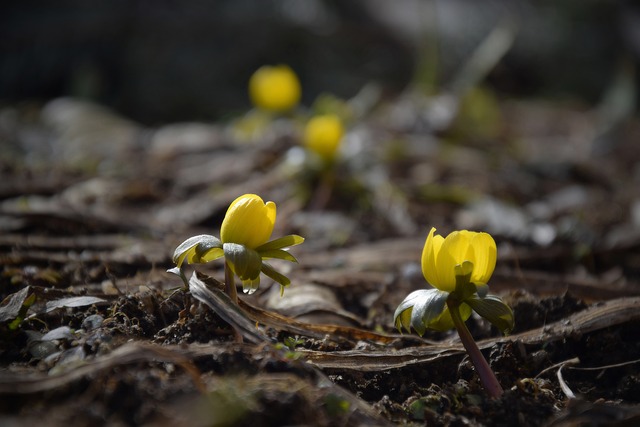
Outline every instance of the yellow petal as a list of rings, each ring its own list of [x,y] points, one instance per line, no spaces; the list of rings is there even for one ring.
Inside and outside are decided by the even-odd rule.
[[[277,66],[264,66],[258,69],[251,77],[249,83],[249,94],[251,99],[255,106],[268,111],[281,112],[289,110],[299,103],[301,95],[301,87],[298,78],[291,68],[285,65],[279,65]]]
[[[195,250],[191,249],[188,251],[186,251],[176,257],[174,257],[174,262],[179,269],[182,265],[185,259],[186,258],[193,252],[195,252]]]
[[[445,238],[436,259],[436,264],[438,271],[439,284],[433,284],[439,289],[444,291],[451,292],[455,289],[456,285],[455,269],[456,265],[460,265],[465,260],[473,262],[475,258],[473,255],[473,250],[470,245],[470,240],[468,232],[454,231]]]
[[[473,272],[471,278],[471,283],[479,283],[486,284],[489,280],[495,268],[497,253],[496,245],[494,239],[487,233],[474,233],[471,241],[471,245],[474,249],[475,259]]]
[[[209,250],[201,257],[201,262],[209,262],[215,260],[224,256],[224,251],[220,248],[213,248]]]
[[[438,288],[437,282],[439,282],[438,275],[438,269],[436,265],[436,258],[444,240],[442,236],[438,235],[435,235],[436,228],[432,228],[426,240],[422,253],[421,262],[421,266],[423,274],[428,283],[437,288]]]
[[[245,194],[232,202],[227,211],[221,227],[221,239],[223,243],[235,243],[246,246],[253,249],[267,242],[271,235],[274,227],[276,216],[276,204],[270,201],[265,204],[261,198],[254,194]]]
[[[462,264],[464,261],[468,261],[475,265],[476,259],[475,252],[475,248],[472,243],[473,238],[478,233],[465,230],[461,230],[454,233],[457,241],[457,246],[454,250],[456,251],[455,257],[458,264]]]

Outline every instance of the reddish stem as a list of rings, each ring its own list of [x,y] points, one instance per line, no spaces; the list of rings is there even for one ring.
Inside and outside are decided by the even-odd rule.
[[[448,299],[447,303],[454,325],[457,330],[464,347],[477,371],[483,386],[491,398],[498,398],[503,394],[503,390],[494,373],[479,349],[473,338],[461,317],[459,309],[461,303]]]

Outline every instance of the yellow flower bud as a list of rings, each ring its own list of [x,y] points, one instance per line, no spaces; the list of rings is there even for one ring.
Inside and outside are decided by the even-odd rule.
[[[319,155],[326,160],[330,160],[334,158],[344,133],[343,125],[339,117],[334,114],[316,116],[309,120],[304,131],[303,142],[306,147]]]
[[[275,112],[283,112],[291,109],[297,105],[301,97],[301,87],[298,78],[292,69],[286,65],[280,65],[276,66],[264,66],[258,69],[251,77],[249,83],[249,93],[251,100],[255,106],[262,109]]]
[[[497,253],[496,243],[489,234],[480,232],[472,232],[465,230],[451,232],[446,238],[435,234],[436,229],[432,228],[426,240],[421,259],[421,265],[424,277],[430,284],[441,291],[452,292],[456,289],[456,269],[459,273],[463,268],[470,268],[470,275],[469,282],[476,284],[487,284],[495,268]]]
[[[235,243],[254,249],[267,242],[271,235],[274,227],[276,216],[276,206],[274,202],[270,201],[265,204],[262,198],[254,194],[246,194],[239,197],[232,202],[227,211],[221,226],[221,239],[223,243]]]

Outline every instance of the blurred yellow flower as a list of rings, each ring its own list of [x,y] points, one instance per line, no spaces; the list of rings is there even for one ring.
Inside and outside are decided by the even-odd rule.
[[[344,130],[341,119],[335,114],[327,114],[313,117],[308,122],[305,128],[303,138],[303,142],[306,147],[317,154],[325,160],[331,160],[334,158],[344,133]]]
[[[287,65],[278,65],[276,66],[263,66],[256,71],[251,77],[249,83],[249,93],[251,100],[256,107],[269,111],[278,112],[284,112],[289,110],[296,106],[300,100],[301,96],[301,86],[298,78],[294,71]]]
[[[435,234],[436,229],[432,228],[426,240],[421,259],[422,272],[426,280],[437,289],[448,292],[454,291],[457,283],[456,276],[466,276],[469,272],[464,269],[470,269],[470,282],[476,284],[487,284],[495,268],[497,253],[496,243],[489,234],[481,232],[473,232],[465,230],[451,232],[446,238]]]
[[[235,243],[243,245],[249,248],[254,249],[268,241],[271,236],[274,227],[276,216],[276,206],[274,202],[270,201],[265,204],[262,198],[254,194],[246,194],[234,200],[230,205],[227,211],[221,226],[221,239],[223,243]]]

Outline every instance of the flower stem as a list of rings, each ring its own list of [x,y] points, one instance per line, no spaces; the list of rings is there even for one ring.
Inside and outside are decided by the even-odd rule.
[[[234,278],[234,274],[228,262],[225,262],[225,291],[229,296],[234,303],[238,305],[238,301],[237,290],[235,284]]]
[[[238,305],[238,301],[237,290],[235,285],[234,274],[228,262],[225,261],[225,291],[236,305]],[[241,331],[232,324],[232,328],[235,342],[239,343],[243,343],[243,337]]]
[[[459,309],[460,303],[454,300],[448,299],[447,303],[454,325],[457,330],[464,347],[477,371],[483,385],[490,397],[497,398],[503,394],[503,390],[496,377],[474,340],[465,323],[461,318]]]

